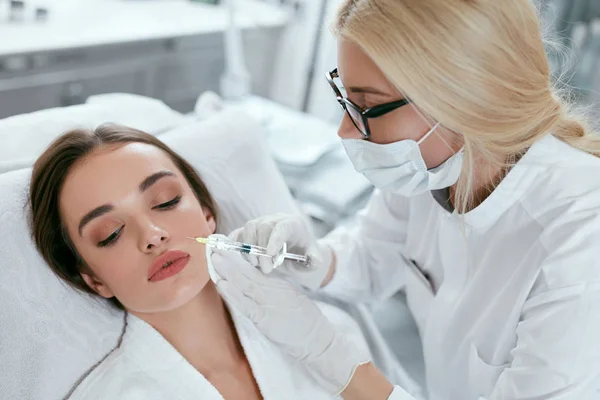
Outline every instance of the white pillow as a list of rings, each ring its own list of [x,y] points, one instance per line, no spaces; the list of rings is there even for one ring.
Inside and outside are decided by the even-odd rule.
[[[122,315],[112,309],[105,303],[80,294],[67,287],[53,275],[36,251],[28,233],[25,210],[30,169],[0,175],[0,298],[0,399],[59,399],[66,396],[79,379],[116,345],[123,328]],[[297,208],[267,149],[260,127],[247,116],[225,111],[210,119],[161,135],[161,139],[195,166],[215,198],[221,214],[219,232],[225,233],[258,216],[278,212],[298,212]]]
[[[19,115],[0,120],[0,174],[32,165],[35,160],[48,145],[57,137],[68,130],[80,127],[92,128],[105,122],[112,122],[124,124],[153,134],[157,134],[179,125],[187,121],[183,115],[171,109],[161,101],[137,95],[117,93],[90,97],[87,104],[61,108],[48,109],[27,114]]]

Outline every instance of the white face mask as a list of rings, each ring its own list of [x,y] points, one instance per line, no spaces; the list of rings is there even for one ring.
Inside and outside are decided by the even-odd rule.
[[[382,145],[364,140],[350,139],[343,139],[342,142],[348,155],[356,170],[364,175],[374,186],[383,191],[387,191],[409,197],[421,194],[427,191],[447,188],[455,184],[458,180],[461,171],[463,159],[463,153],[462,149],[448,159],[438,167],[428,170],[419,148],[420,144],[439,127],[440,123],[438,123],[417,142],[413,140],[402,140],[394,143]]]

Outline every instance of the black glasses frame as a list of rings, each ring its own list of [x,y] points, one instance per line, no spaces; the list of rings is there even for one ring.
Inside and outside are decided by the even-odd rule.
[[[368,107],[360,107],[350,100],[344,97],[334,81],[335,78],[339,78],[338,69],[336,68],[327,74],[327,80],[336,95],[336,99],[341,106],[346,112],[350,118],[357,130],[360,132],[364,139],[369,139],[371,136],[368,119],[380,117],[399,108],[411,103],[410,99],[404,99],[382,104],[367,108]],[[364,131],[360,128],[358,123],[351,114],[347,107],[352,107],[361,117],[361,122],[364,127]]]

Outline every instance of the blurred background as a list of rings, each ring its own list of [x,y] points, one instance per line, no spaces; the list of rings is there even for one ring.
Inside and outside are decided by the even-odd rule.
[[[160,99],[176,111],[191,112],[199,93],[207,90],[220,91],[220,80],[225,64],[224,36],[230,24],[223,0],[0,0],[0,118],[46,108],[83,103],[89,95],[112,92],[136,93]],[[335,65],[335,44],[326,26],[339,0],[236,0],[236,25],[241,31],[244,64],[249,75],[252,93],[298,110],[310,113],[326,121],[337,122],[341,114],[324,79],[324,74]],[[600,99],[600,0],[538,0],[547,36],[553,43],[549,48],[552,64],[561,83],[573,86],[579,99],[588,103]]]
[[[555,78],[559,80],[561,84],[567,85],[572,88],[577,99],[587,104],[593,104],[600,99],[600,0],[540,0],[539,6],[543,20],[544,30],[549,42],[548,51]]]

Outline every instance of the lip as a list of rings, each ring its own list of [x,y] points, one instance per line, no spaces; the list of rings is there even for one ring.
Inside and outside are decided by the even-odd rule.
[[[177,250],[171,250],[162,254],[155,259],[148,270],[148,281],[155,281],[165,279],[181,271],[185,266],[189,260],[190,256],[188,253]],[[167,268],[162,268],[168,262],[172,264]]]

